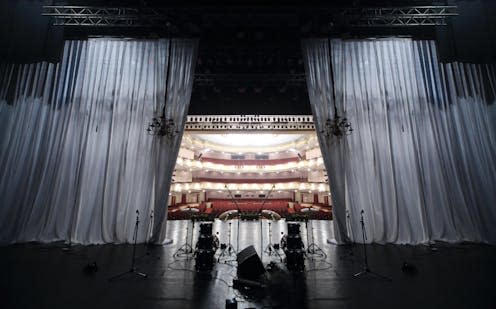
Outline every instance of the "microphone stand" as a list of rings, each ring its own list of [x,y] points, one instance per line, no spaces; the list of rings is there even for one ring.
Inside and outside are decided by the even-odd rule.
[[[356,278],[360,277],[364,275],[370,274],[377,277],[378,278],[388,281],[392,281],[391,279],[375,272],[369,269],[366,247],[366,234],[364,220],[364,211],[362,208],[361,213],[361,218],[360,223],[361,221],[362,235],[363,240],[364,262],[362,270],[362,271],[359,272],[354,274],[353,277]]]
[[[236,248],[236,252],[239,253],[239,237],[240,219],[240,215],[241,215],[239,206],[237,202],[234,198],[230,190],[227,185],[225,185],[225,189],[228,191],[229,195],[231,198],[237,209],[238,213],[237,231],[237,238],[236,243],[237,241]]]
[[[263,207],[265,203],[270,196],[274,189],[275,189],[275,185],[272,185],[272,187],[262,202],[261,206],[259,210],[260,229],[260,237],[261,235],[260,244],[260,254],[261,260],[263,263],[263,226],[262,215]],[[271,240],[269,240],[269,245],[271,245]]]
[[[136,221],[134,230],[133,241],[134,239],[133,247],[133,251],[132,255],[131,266],[129,270],[123,273],[114,276],[108,279],[109,281],[113,281],[122,277],[128,274],[133,274],[139,277],[146,278],[147,278],[147,274],[137,271],[135,266],[136,252],[137,238],[138,234],[139,218],[139,212],[140,211],[136,210]]]
[[[269,244],[266,246],[265,251],[269,256],[270,257],[274,255],[278,257],[279,257],[281,264],[283,261],[281,254],[280,255],[279,250],[276,250],[276,249],[272,243],[272,235],[271,222],[269,222]]]
[[[186,255],[188,260],[190,256],[190,255],[194,253],[193,246],[193,241],[194,225],[194,221],[195,220],[191,219],[187,221],[186,230],[186,234],[185,243],[179,248],[177,250],[174,254],[174,256]],[[191,237],[191,244],[189,243],[190,225],[190,221],[192,222],[193,228],[192,226]]]
[[[231,222],[229,222],[228,225],[229,225],[228,236],[228,242],[222,250],[221,248],[221,252],[219,256],[218,257],[217,262],[219,262],[222,256],[222,258],[228,256],[230,257],[234,252],[234,248],[232,244],[231,243]]]

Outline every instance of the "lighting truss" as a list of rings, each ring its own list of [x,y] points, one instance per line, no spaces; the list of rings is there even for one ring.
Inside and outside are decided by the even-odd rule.
[[[167,22],[168,17],[165,11],[159,8],[144,8],[122,7],[103,7],[81,6],[65,6],[43,6],[42,16],[53,17],[53,25],[60,26],[98,27],[150,27],[162,23]]]
[[[105,7],[57,5],[53,6],[43,6],[42,15],[53,18],[53,24],[58,26],[89,27],[143,27],[162,26],[167,23],[174,10],[160,7],[145,7],[141,8],[127,7]],[[423,26],[433,26],[446,25],[446,18],[458,15],[456,6],[410,6],[408,7],[381,7],[359,8],[328,8],[331,23],[338,25],[343,25],[351,27],[400,27]]]
[[[457,16],[457,6],[413,6],[411,7],[388,7],[366,8],[358,8],[344,9],[333,16],[340,16],[345,24],[354,27],[394,27],[417,26],[435,26],[446,25],[446,17]]]

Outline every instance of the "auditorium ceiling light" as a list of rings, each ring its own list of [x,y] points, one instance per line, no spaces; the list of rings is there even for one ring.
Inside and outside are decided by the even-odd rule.
[[[213,151],[225,154],[243,152],[243,153],[264,154],[277,154],[280,152],[286,152],[289,148],[300,149],[304,149],[305,146],[312,145],[312,147],[318,147],[318,141],[315,132],[275,134],[276,135],[284,135],[288,136],[288,141],[283,143],[280,140],[274,139],[274,134],[267,133],[247,134],[236,134],[247,136],[252,139],[256,139],[258,144],[254,145],[248,140],[242,136],[239,136],[238,146],[220,137],[223,134],[208,134],[192,132],[186,132],[183,137],[183,145],[189,146],[194,145],[198,148],[202,149],[207,148]],[[240,146],[241,143],[247,144],[243,146]],[[264,144],[260,146],[263,141]]]
[[[319,169],[323,168],[323,161],[322,157],[307,160],[303,160],[296,162],[292,162],[270,165],[226,165],[203,161],[189,159],[178,157],[176,164],[176,169],[179,170],[182,168],[198,170],[216,171],[222,173],[226,172],[233,173],[239,173],[257,172],[261,175],[264,173],[288,171],[296,171],[296,169],[307,169],[307,171],[311,171],[313,169]]]
[[[195,138],[221,146],[238,147],[265,147],[276,146],[294,142],[306,135],[304,134],[280,134],[258,133],[251,134],[235,133],[228,134],[195,134]],[[260,150],[255,152],[261,152]]]
[[[298,192],[296,191],[313,192],[329,192],[329,188],[328,184],[324,183],[293,182],[289,183],[223,183],[201,182],[197,182],[193,183],[176,183],[171,186],[171,192],[187,192],[188,190],[203,191],[216,191],[220,193],[229,190],[239,192],[252,192],[256,191],[263,193],[272,189],[279,191],[291,191]]]

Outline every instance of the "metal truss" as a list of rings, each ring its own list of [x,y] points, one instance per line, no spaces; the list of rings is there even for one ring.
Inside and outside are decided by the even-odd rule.
[[[52,17],[54,25],[63,26],[92,27],[149,27],[163,25],[168,21],[175,9],[171,9],[156,7],[135,8],[131,7],[103,7],[81,6],[43,6],[42,15]],[[382,7],[360,8],[328,8],[332,24],[353,27],[401,27],[446,25],[446,18],[458,15],[456,6],[412,6],[410,7]]]
[[[102,7],[80,6],[43,6],[42,16],[53,17],[53,25],[62,26],[95,27],[149,27],[157,24],[166,22],[169,18],[162,9],[156,8],[143,8],[121,7]]]
[[[458,15],[456,6],[413,6],[415,7],[363,8],[343,9],[343,11],[333,16],[335,17],[340,16],[345,25],[356,27],[394,27],[417,26],[433,26],[446,25],[446,18]]]

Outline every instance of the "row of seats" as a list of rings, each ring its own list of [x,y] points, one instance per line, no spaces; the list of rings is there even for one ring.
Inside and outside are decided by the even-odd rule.
[[[231,200],[213,199],[209,201],[210,207],[207,208],[207,204],[203,202],[192,207],[198,209],[198,212],[193,212],[183,211],[183,208],[188,207],[188,205],[176,205],[169,208],[168,219],[173,220],[178,220],[187,219],[196,214],[206,214],[211,219],[217,218],[221,214],[229,210],[237,210],[239,205],[239,210],[242,212],[258,212],[261,210],[271,210],[277,213],[282,217],[287,217],[296,214],[306,214],[310,219],[323,220],[332,220],[332,214],[331,207],[323,207],[319,210],[314,209],[306,211],[302,211],[302,209],[306,208],[297,203],[293,203],[293,208],[289,208],[290,199],[268,200],[265,203],[259,199],[249,200],[238,200],[237,205]]]

